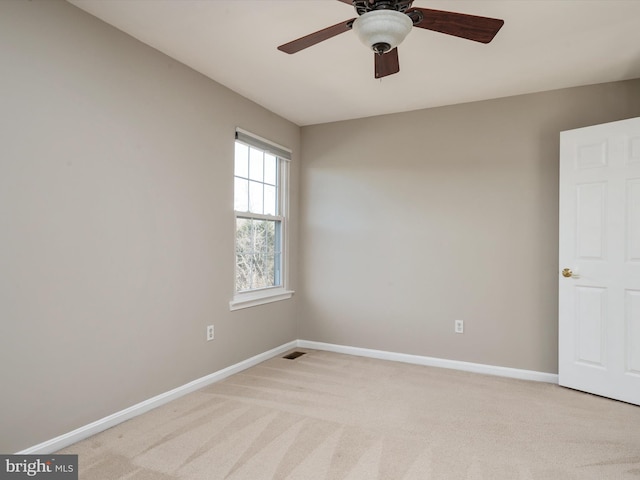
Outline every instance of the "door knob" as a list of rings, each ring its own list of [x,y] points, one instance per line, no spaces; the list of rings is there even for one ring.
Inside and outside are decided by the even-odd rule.
[[[561,273],[562,273],[563,276],[567,278],[579,278],[579,275],[572,272],[573,271],[569,268],[564,268]]]

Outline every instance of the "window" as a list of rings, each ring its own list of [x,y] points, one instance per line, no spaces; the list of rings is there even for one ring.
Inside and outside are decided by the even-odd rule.
[[[239,129],[236,133],[234,167],[235,252],[235,283],[234,298],[229,305],[233,310],[289,298],[294,294],[286,288],[287,204],[288,197],[287,184],[288,162],[291,154],[285,149]]]

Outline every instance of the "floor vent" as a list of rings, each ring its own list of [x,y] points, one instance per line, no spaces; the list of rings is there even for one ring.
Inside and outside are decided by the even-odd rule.
[[[290,359],[292,360],[297,358],[305,354],[307,352],[294,351],[296,352],[293,352],[284,356],[283,358],[286,359]]]

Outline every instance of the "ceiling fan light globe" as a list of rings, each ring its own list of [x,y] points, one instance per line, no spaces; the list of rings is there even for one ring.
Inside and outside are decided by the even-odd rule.
[[[353,25],[353,29],[358,37],[366,47],[375,51],[375,45],[381,44],[385,44],[389,45],[388,51],[394,49],[404,40],[413,27],[413,23],[410,17],[404,13],[393,10],[374,10],[363,14],[354,21]]]

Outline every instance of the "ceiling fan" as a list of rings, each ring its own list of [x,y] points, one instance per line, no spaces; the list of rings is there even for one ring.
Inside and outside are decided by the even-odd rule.
[[[292,54],[352,29],[366,46],[374,51],[375,78],[380,78],[400,72],[397,47],[404,39],[413,26],[483,43],[491,42],[504,23],[504,20],[459,13],[422,8],[412,7],[413,0],[337,0],[343,3],[353,5],[359,16],[310,34],[277,47],[281,51]]]

